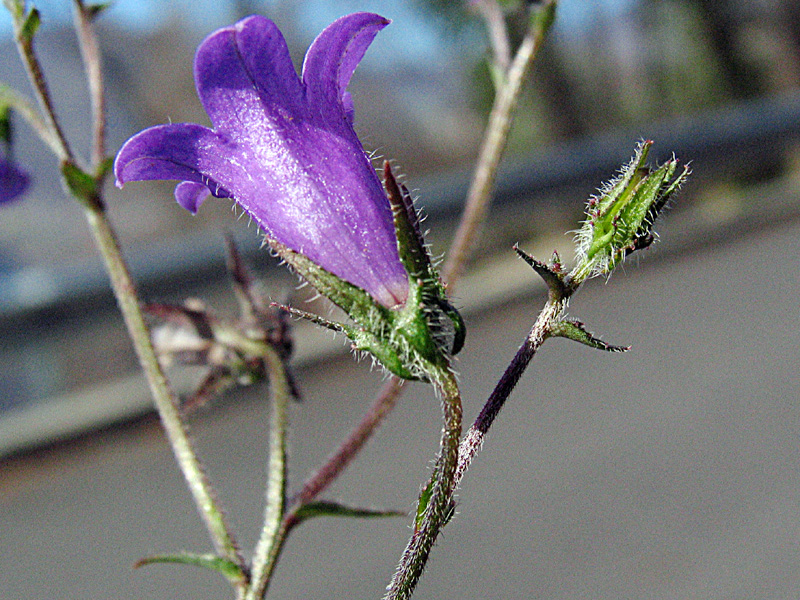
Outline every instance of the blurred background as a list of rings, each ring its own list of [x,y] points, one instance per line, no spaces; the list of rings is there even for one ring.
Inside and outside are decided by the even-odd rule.
[[[528,372],[465,481],[459,515],[445,531],[418,592],[424,598],[786,598],[800,595],[800,420],[798,367],[800,212],[800,4],[787,0],[561,0],[555,24],[522,97],[489,224],[456,299],[468,322],[467,346],[459,361],[469,424],[535,318],[545,293],[531,271],[509,251],[514,242],[543,259],[556,247],[567,260],[586,197],[628,160],[638,139],[655,139],[653,159],[691,161],[694,176],[660,230],[662,241],[605,283],[595,281],[574,301],[571,312],[612,343],[634,345],[629,354],[608,356],[563,342],[548,343]],[[15,156],[35,177],[25,199],[2,208],[0,235],[0,538],[0,598],[220,598],[229,592],[212,574],[175,567],[129,570],[136,558],[160,552],[209,548],[152,412],[149,398],[86,225],[54,176],[56,161],[17,118]],[[352,81],[357,130],[368,151],[395,161],[425,212],[435,253],[445,253],[464,197],[492,98],[485,29],[462,2],[403,0],[390,2],[117,0],[99,20],[108,90],[110,149],[144,127],[164,122],[208,122],[194,92],[191,57],[205,35],[252,12],[270,16],[284,32],[297,65],[314,36],[337,16],[358,10],[379,11],[394,22],[377,37]],[[224,233],[232,233],[273,298],[295,295],[296,281],[260,249],[256,228],[237,217],[227,201],[208,201],[196,217],[176,206],[169,183],[108,186],[109,212],[147,300],[174,301],[197,295],[226,315],[236,311],[224,270]],[[410,532],[401,519],[372,522],[321,520],[303,526],[289,543],[271,598],[379,597]],[[380,386],[381,374],[351,360],[343,342],[299,325],[295,363],[305,402],[292,407],[292,482],[296,487],[355,424]],[[436,451],[439,427],[438,403],[424,386],[413,385],[371,445],[330,492],[339,500],[410,510]],[[246,548],[255,541],[266,452],[266,389],[256,386],[231,392],[194,418],[194,432]],[[36,2],[44,18],[37,45],[63,125],[76,150],[89,149],[89,104],[68,1]],[[0,11],[0,81],[29,92],[10,37],[10,19]],[[182,393],[193,389],[202,373],[188,370],[171,373]]]

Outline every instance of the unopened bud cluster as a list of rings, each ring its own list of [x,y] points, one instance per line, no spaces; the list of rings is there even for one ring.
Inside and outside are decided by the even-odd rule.
[[[657,218],[667,205],[673,194],[678,190],[689,174],[688,166],[678,171],[678,161],[674,158],[655,168],[647,166],[646,159],[652,144],[650,140],[639,145],[633,158],[614,180],[603,186],[598,194],[590,199],[587,205],[586,219],[576,236],[578,260],[572,278],[575,283],[579,283],[589,277],[608,274],[632,252],[648,247],[654,240],[653,226]]]

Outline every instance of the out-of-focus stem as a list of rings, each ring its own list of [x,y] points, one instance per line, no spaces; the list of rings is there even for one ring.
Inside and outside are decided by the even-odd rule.
[[[89,89],[92,109],[92,135],[91,164],[96,170],[105,158],[106,128],[105,118],[106,110],[105,88],[103,79],[101,55],[96,33],[91,14],[82,0],[74,0],[74,20]]]
[[[264,359],[267,369],[272,402],[272,412],[270,426],[270,435],[267,498],[263,528],[252,559],[250,588],[246,596],[247,600],[261,600],[266,593],[269,582],[284,542],[287,529],[283,521],[286,495],[286,438],[290,389],[283,363],[275,350],[269,347],[264,354]]]
[[[71,161],[73,156],[57,119],[47,84],[41,66],[33,48],[33,36],[26,36],[22,33],[25,22],[25,15],[23,10],[18,10],[17,4],[8,0],[3,1],[12,16],[15,42],[20,56],[29,78],[40,106],[47,128],[50,133],[48,142],[61,161]]]
[[[91,198],[77,198],[82,208],[104,262],[125,323],[148,382],[167,437],[219,555],[239,565],[243,574],[246,569],[214,494],[195,452],[187,429],[180,416],[176,400],[157,358],[141,308],[136,288],[111,225],[103,209],[103,203],[99,186]],[[42,117],[21,97],[5,89],[1,91],[31,124],[58,157],[62,164],[73,163],[73,154],[57,120],[46,82],[33,46],[33,35],[24,33],[25,13],[23,3],[3,0],[13,18],[15,38],[20,55],[40,105]],[[98,120],[103,120],[104,104],[101,100],[96,107]],[[104,134],[96,128],[97,148],[102,149]],[[99,53],[86,59],[99,68]],[[102,86],[102,78],[95,78],[92,86]],[[91,76],[96,67],[86,67]],[[78,9],[83,10],[83,5],[78,1]],[[98,52],[95,42],[93,52]]]
[[[175,398],[161,367],[151,341],[149,330],[143,316],[135,285],[125,262],[115,235],[102,209],[102,203],[85,203],[85,214],[111,279],[113,289],[138,358],[146,377],[165,432],[200,513],[204,520],[218,554],[240,566],[244,573],[244,563],[209,482],[198,459],[186,426],[182,420]]]
[[[499,162],[506,147],[515,109],[517,105],[522,85],[533,61],[544,39],[549,25],[548,21],[536,19],[529,29],[516,53],[504,78],[504,83],[497,92],[480,152],[474,176],[469,189],[465,208],[456,235],[447,254],[447,259],[442,271],[442,276],[451,294],[455,283],[462,274],[469,256],[475,245],[477,237],[486,219],[492,193],[496,180]]]
[[[398,398],[404,382],[395,376],[390,376],[387,380],[367,413],[334,453],[329,456],[324,465],[305,482],[295,501],[298,505],[305,504],[313,500],[336,479],[339,474],[345,469],[377,428],[383,419],[393,408]]]
[[[502,9],[496,0],[478,0],[474,5],[484,19],[490,37],[494,61],[494,66],[504,73],[508,70],[511,60],[511,52],[507,29]]]
[[[0,84],[0,103],[8,106],[21,116],[35,132],[40,139],[46,144],[55,155],[60,157],[64,154],[62,142],[52,133],[48,124],[35,107],[30,99],[26,98],[11,88],[4,84]]]

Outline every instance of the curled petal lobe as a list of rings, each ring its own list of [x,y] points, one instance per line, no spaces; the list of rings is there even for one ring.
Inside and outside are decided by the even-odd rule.
[[[352,122],[352,102],[349,98],[346,89],[355,70],[377,33],[389,24],[388,20],[378,15],[369,13],[357,13],[340,18],[323,31],[316,39],[307,52],[303,66],[303,82],[313,102],[322,105],[333,105],[337,100],[349,112]]]
[[[174,194],[178,204],[193,214],[196,214],[201,204],[211,194],[209,189],[205,184],[189,181],[185,181],[180,183],[176,186]]]

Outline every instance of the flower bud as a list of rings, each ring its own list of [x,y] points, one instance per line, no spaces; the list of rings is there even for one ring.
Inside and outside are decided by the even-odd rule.
[[[646,165],[646,159],[653,141],[645,141],[639,145],[633,158],[614,180],[603,186],[597,195],[587,202],[586,219],[576,236],[578,263],[572,274],[573,283],[578,284],[589,277],[608,274],[632,252],[648,247],[656,238],[652,228],[657,218],[667,205],[671,197],[681,186],[689,174],[689,167],[685,167],[676,175],[678,161],[674,158],[654,169]]]

